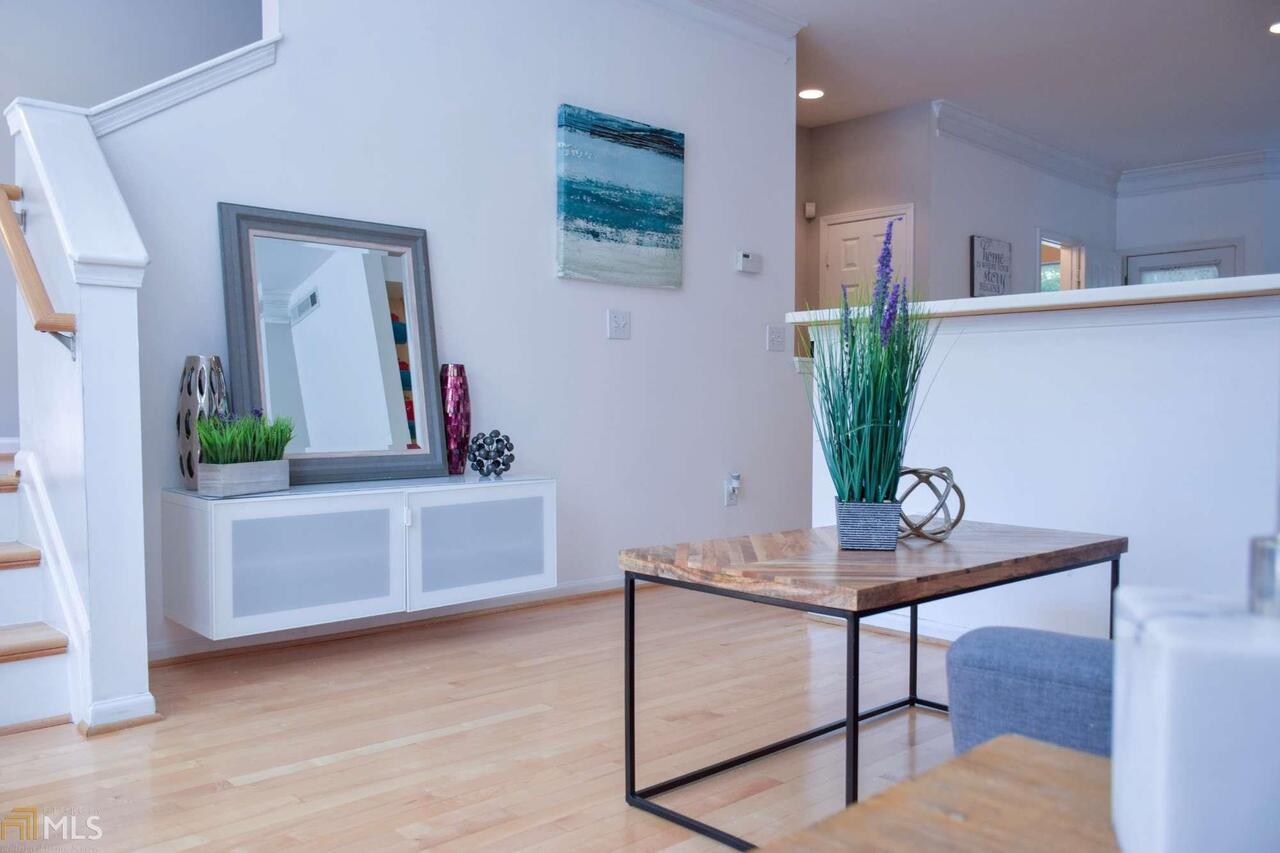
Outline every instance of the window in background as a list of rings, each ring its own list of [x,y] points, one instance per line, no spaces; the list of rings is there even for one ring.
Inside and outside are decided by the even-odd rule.
[[[1175,267],[1160,269],[1145,269],[1140,272],[1141,277],[1139,283],[1143,284],[1213,279],[1221,277],[1219,268],[1216,264]]]
[[[1125,283],[1129,285],[1194,281],[1236,276],[1240,248],[1238,244],[1224,244],[1132,255],[1125,257]]]

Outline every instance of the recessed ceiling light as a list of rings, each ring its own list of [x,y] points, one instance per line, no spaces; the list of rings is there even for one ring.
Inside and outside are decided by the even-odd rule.
[[[1269,28],[1269,33],[1280,35],[1280,21],[1275,22]]]
[[[814,88],[799,90],[798,97],[802,99],[811,100],[822,98],[825,94],[823,90]]]

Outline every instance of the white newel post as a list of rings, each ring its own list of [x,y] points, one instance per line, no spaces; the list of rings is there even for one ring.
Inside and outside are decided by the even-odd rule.
[[[154,715],[156,706],[149,690],[145,576],[138,306],[138,294],[148,257],[84,110],[20,98],[5,111],[11,132],[19,138],[17,173],[28,209],[28,240],[56,310],[76,314],[74,355],[31,329],[25,307],[19,310],[20,359],[19,370],[22,433],[19,463],[27,462],[34,476],[22,484],[38,493],[35,500],[47,516],[40,526],[49,571],[57,575],[55,586],[71,643],[79,662],[72,671],[73,719],[90,729]]]
[[[106,285],[89,283],[80,276],[81,312],[77,344],[82,365],[83,386],[85,490],[89,571],[89,608],[92,638],[92,693],[86,724],[96,726],[155,714],[154,700],[149,691],[144,544],[137,293],[139,283]]]

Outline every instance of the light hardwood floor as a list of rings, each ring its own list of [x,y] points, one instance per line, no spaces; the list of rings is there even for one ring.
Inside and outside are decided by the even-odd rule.
[[[100,814],[104,849],[306,849],[395,850],[437,846],[459,850],[718,850],[719,846],[624,804],[622,770],[622,598],[610,595],[413,627],[393,632],[152,669],[152,686],[164,721],[86,740],[67,725],[0,738],[0,816],[18,806],[35,806],[45,813]],[[649,588],[637,594],[639,784],[647,784],[843,716],[844,631],[789,611],[676,590]],[[842,804],[843,736],[834,734],[661,797],[659,801],[760,843],[778,837],[839,811]],[[860,789],[865,796],[939,763],[952,755],[946,716],[911,710],[862,724]],[[903,639],[863,631],[862,702],[867,707],[905,695],[907,650]],[[921,644],[921,694],[944,701],[943,648]]]

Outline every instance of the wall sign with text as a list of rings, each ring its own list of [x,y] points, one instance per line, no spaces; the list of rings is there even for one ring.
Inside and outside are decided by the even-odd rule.
[[[971,261],[971,297],[1003,295],[1011,292],[1011,265],[1012,243],[992,238],[973,235],[970,239]]]

